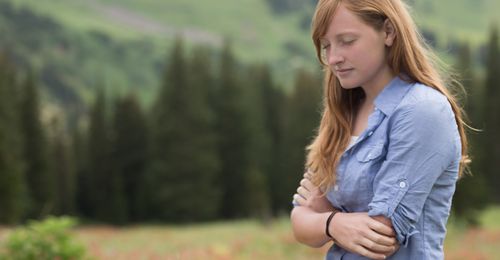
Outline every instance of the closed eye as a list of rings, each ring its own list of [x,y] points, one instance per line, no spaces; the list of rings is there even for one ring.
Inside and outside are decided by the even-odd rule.
[[[352,39],[348,40],[342,40],[340,43],[343,45],[347,46],[352,45],[355,41],[355,39]]]

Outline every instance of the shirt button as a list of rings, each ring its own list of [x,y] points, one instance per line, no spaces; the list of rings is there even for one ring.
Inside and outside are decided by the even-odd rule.
[[[338,189],[338,185],[335,185],[334,188],[335,191],[338,191],[339,187]]]
[[[405,188],[406,187],[406,183],[404,182],[400,182],[399,184],[400,188]]]

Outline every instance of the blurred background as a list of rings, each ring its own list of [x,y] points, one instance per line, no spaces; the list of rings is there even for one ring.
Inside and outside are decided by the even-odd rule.
[[[70,233],[82,243],[88,255],[100,259],[320,259],[327,248],[311,249],[297,243],[293,238],[288,219],[293,195],[303,172],[305,149],[319,123],[321,104],[321,69],[316,59],[310,35],[310,23],[317,0],[64,0],[0,0],[0,224],[0,254],[9,254],[9,236],[31,220],[42,220],[50,216],[72,216],[80,222]],[[455,70],[467,93],[460,99],[469,117],[468,124],[479,131],[469,130],[472,160],[471,173],[459,181],[445,245],[447,259],[500,259],[500,179],[496,164],[500,159],[500,47],[498,33],[500,2],[496,0],[407,0],[423,36],[443,60]]]

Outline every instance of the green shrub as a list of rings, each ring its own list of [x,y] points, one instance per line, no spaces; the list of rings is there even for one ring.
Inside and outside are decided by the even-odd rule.
[[[77,221],[73,218],[67,217],[49,217],[42,221],[30,221],[27,226],[19,227],[12,232],[6,240],[0,253],[0,260],[6,259],[19,260],[59,260],[70,259],[74,260],[81,259],[87,259],[84,246],[76,242],[71,236],[69,229],[76,225]]]

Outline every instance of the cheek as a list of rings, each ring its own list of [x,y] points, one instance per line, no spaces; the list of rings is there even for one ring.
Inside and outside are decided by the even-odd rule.
[[[385,56],[385,48],[381,48],[378,45],[376,49],[372,46],[365,46],[357,49],[353,54],[353,58],[357,60],[356,61],[359,69],[366,71],[369,71],[375,69],[380,66],[386,61]]]

